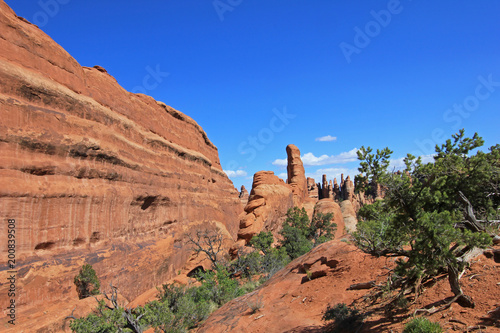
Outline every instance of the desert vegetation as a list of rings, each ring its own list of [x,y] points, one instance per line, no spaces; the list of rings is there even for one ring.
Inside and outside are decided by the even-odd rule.
[[[110,294],[103,292],[103,299],[97,300],[97,306],[91,314],[82,318],[74,318],[70,325],[72,330],[79,333],[102,332],[142,332],[151,327],[157,332],[185,332],[198,326],[216,309],[231,300],[255,289],[293,259],[307,252],[314,246],[333,238],[336,225],[331,222],[333,214],[319,214],[311,222],[305,211],[296,207],[288,211],[286,221],[281,232],[282,240],[273,247],[275,241],[271,232],[262,232],[254,236],[249,244],[254,251],[230,261],[223,254],[224,235],[215,230],[197,230],[186,235],[195,255],[203,253],[211,263],[211,270],[200,270],[196,276],[197,284],[191,285],[165,284],[160,289],[156,300],[132,309],[120,305],[116,286],[110,285]],[[253,314],[264,306],[260,299],[247,305]],[[92,274],[86,273],[85,276],[97,276],[89,264]],[[84,272],[89,271],[88,266]],[[98,294],[93,290],[93,295]]]
[[[396,263],[385,284],[375,286],[370,295],[371,300],[384,299],[389,308],[405,309],[421,295],[425,283],[439,275],[446,275],[455,297],[432,312],[440,311],[456,301],[463,307],[474,307],[474,300],[462,291],[460,279],[471,259],[491,244],[498,228],[500,197],[500,145],[492,146],[486,153],[479,150],[484,141],[476,134],[468,139],[462,130],[441,146],[437,146],[433,162],[423,164],[420,158],[409,155],[403,160],[405,168],[399,171],[389,170],[392,151],[387,148],[375,152],[369,147],[359,149],[360,174],[356,179],[357,189],[378,197],[375,201],[360,208],[358,230],[352,234],[352,239],[359,249],[374,256],[396,257]],[[189,285],[165,284],[159,291],[157,300],[131,310],[119,305],[115,286],[111,286],[111,295],[104,293],[94,312],[86,317],[72,320],[71,327],[75,332],[111,331],[140,332],[151,327],[157,332],[184,332],[197,327],[216,309],[231,300],[255,289],[292,260],[306,253],[316,246],[333,238],[336,228],[332,214],[316,214],[311,221],[305,210],[295,207],[288,210],[277,241],[269,231],[263,231],[253,237],[249,244],[252,250],[229,261],[223,245],[224,237],[220,232],[209,230],[196,230],[186,236],[194,254],[203,254],[211,264],[209,270],[200,269],[196,276],[197,283]],[[337,332],[356,331],[360,329],[367,314],[351,305],[341,304],[328,305],[323,316],[326,330]],[[74,279],[82,295],[95,295],[95,274],[87,267]],[[408,323],[403,332],[441,332],[440,325],[418,317]],[[265,304],[260,300],[247,304],[251,314],[259,311]]]
[[[462,129],[444,144],[436,147],[436,152],[433,163],[422,164],[421,159],[408,154],[404,161],[405,169],[399,172],[390,172],[388,168],[391,151],[387,148],[372,155],[370,148],[360,150],[358,156],[361,161],[360,172],[365,174],[357,180],[364,184],[376,182],[381,185],[385,192],[384,199],[363,207],[358,212],[360,219],[357,232],[353,234],[356,243],[361,250],[379,256],[398,256],[397,265],[391,277],[390,286],[399,291],[394,300],[400,299],[412,291],[414,300],[418,297],[422,283],[441,273],[447,273],[451,289],[455,295],[453,300],[466,307],[474,307],[474,301],[462,292],[459,280],[471,259],[490,244],[494,233],[490,232],[491,227],[498,222],[500,198],[500,145],[492,146],[487,153],[477,150],[485,142],[476,134],[471,138],[466,138]]]

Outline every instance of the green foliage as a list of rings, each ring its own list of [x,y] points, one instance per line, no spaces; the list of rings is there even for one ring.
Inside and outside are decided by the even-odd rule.
[[[150,326],[154,329],[155,333],[164,332],[172,332],[170,333],[179,332],[185,332],[184,328],[182,327],[181,322],[177,321],[174,314],[168,305],[168,302],[153,301],[148,303],[143,307],[139,307],[135,310],[138,314],[142,315],[141,320],[145,325]]]
[[[325,321],[329,321],[333,320],[335,325],[333,332],[355,332],[363,320],[363,315],[360,311],[355,308],[351,308],[344,303],[339,303],[332,307],[329,305],[322,318]]]
[[[266,254],[271,248],[272,243],[273,245],[274,239],[272,234],[269,230],[269,232],[261,231],[260,233],[252,237],[251,242],[250,240],[250,245]]]
[[[80,270],[79,274],[74,278],[74,282],[77,288],[77,292],[80,299],[82,299],[90,296],[99,294],[100,283],[95,271],[90,264],[84,264]]]
[[[280,232],[284,239],[280,243],[280,247],[284,249],[290,258],[294,259],[308,252],[316,245],[332,239],[334,235],[333,234],[336,228],[336,224],[331,222],[334,214],[317,214],[311,223],[304,208],[300,209],[297,206],[288,210],[286,219]]]
[[[382,200],[378,200],[374,204],[362,206],[358,212],[359,221],[356,230],[352,235],[357,246],[362,250],[373,255],[380,256],[392,252],[397,252],[401,250],[406,239],[395,232],[395,228],[391,226],[392,220],[395,218],[394,213]]]
[[[127,321],[123,315],[124,309],[120,308],[111,309],[107,307],[104,300],[98,302],[98,307],[90,314],[86,317],[74,320],[70,323],[70,327],[74,332],[83,333],[92,333],[96,332],[109,333],[116,332],[118,328],[123,332],[131,332],[133,331],[127,328]]]
[[[291,259],[294,259],[310,251],[313,247],[312,241],[308,239],[310,222],[305,209],[299,209],[297,206],[288,210],[286,220],[283,225],[283,229],[279,233],[284,237],[280,244],[280,247],[284,248],[286,252]]]
[[[393,152],[387,148],[380,150],[377,149],[376,155],[372,154],[372,148],[362,146],[357,152],[358,159],[360,160],[360,166],[358,170],[361,174],[355,177],[355,192],[363,191],[368,193],[366,194],[371,194],[372,190],[369,186],[369,184],[375,184],[380,182],[385,174],[390,163],[390,157]]]
[[[409,155],[403,160],[406,167],[402,172],[388,173],[385,161],[389,156],[390,151],[385,149],[375,157],[370,156],[371,149],[362,150],[358,155],[361,161],[361,169],[385,188],[385,198],[362,208],[358,214],[359,220],[358,231],[353,234],[356,243],[363,251],[377,255],[399,255],[406,259],[398,259],[395,273],[399,276],[405,278],[408,284],[426,276],[431,276],[448,269],[459,271],[463,270],[465,264],[458,258],[469,249],[475,247],[485,248],[492,241],[486,232],[473,232],[466,213],[466,207],[458,194],[463,193],[470,202],[478,218],[488,219],[496,215],[500,206],[500,145],[489,148],[491,153],[471,152],[483,144],[483,140],[476,134],[471,138],[465,138],[462,130],[443,145],[437,148],[433,163],[423,164],[419,158]],[[469,228],[456,228],[461,224]],[[380,163],[374,163],[380,156]]]
[[[239,286],[238,281],[230,278],[230,274],[225,267],[218,266],[216,271],[210,271],[200,274],[198,278],[203,283],[200,287],[196,289],[195,300],[199,302],[208,302],[210,301],[220,306],[230,300],[239,296],[243,295],[242,291]]]
[[[262,261],[260,253],[256,251],[246,255],[238,257],[231,265],[231,270],[234,276],[238,274],[245,278],[249,278],[254,275],[261,273],[261,261]]]
[[[332,222],[333,218],[333,213],[321,214],[323,213],[318,213],[314,215],[314,216],[311,222],[309,234],[309,238],[312,238],[314,244],[318,245],[334,238],[334,234],[336,230],[337,226],[336,224]]]
[[[259,272],[266,275],[268,279],[288,264],[290,260],[284,248],[277,249],[273,248],[261,258],[260,265],[261,268]]]
[[[422,317],[418,317],[413,319],[405,325],[405,327],[403,331],[403,333],[439,333],[444,332],[439,324],[440,323],[435,323],[430,321],[426,318]]]

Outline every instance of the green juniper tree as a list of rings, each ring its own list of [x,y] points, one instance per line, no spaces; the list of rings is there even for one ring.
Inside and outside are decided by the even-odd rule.
[[[90,296],[99,294],[100,283],[95,271],[90,264],[84,264],[80,270],[79,274],[74,277],[74,282],[77,288],[77,292],[80,299],[82,299]]]
[[[310,251],[315,246],[326,241],[333,239],[337,225],[335,223],[331,222],[333,218],[333,213],[323,214],[319,213],[314,216],[311,222],[304,208],[300,209],[297,206],[288,210],[286,219],[283,224],[283,228],[280,232],[283,238],[280,243],[280,247],[284,249],[291,259],[294,259]]]
[[[371,149],[360,149],[363,153],[359,156],[363,170],[369,170],[364,181],[369,183],[375,181],[384,187],[385,193],[384,199],[363,207],[359,212],[358,230],[354,235],[357,244],[363,251],[378,255],[401,256],[394,271],[402,291],[413,286],[418,297],[418,287],[423,280],[443,272],[447,272],[450,285],[457,301],[464,306],[473,307],[472,299],[463,294],[459,281],[461,275],[473,255],[490,244],[491,238],[485,228],[497,217],[500,204],[500,145],[492,146],[487,153],[475,150],[483,145],[484,141],[476,134],[471,138],[465,138],[463,129],[440,147],[436,145],[436,153],[433,163],[423,164],[419,158],[409,155],[404,159],[405,168],[402,172],[392,173],[387,171],[387,163],[372,163],[376,158],[369,154]],[[382,155],[381,159],[390,160],[389,149],[384,149]]]

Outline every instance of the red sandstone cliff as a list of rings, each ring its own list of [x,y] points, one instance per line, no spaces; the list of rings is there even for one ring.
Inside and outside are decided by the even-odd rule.
[[[234,239],[239,229],[238,218],[242,208],[238,193],[221,169],[217,148],[212,144],[203,130],[193,119],[174,109],[145,95],[127,92],[104,69],[82,67],[61,47],[35,26],[18,17],[4,2],[0,0],[0,216],[2,221],[16,219],[17,271],[17,304],[24,308],[77,297],[72,280],[83,262],[92,263],[105,287],[112,281],[129,300],[171,277],[188,260],[189,250],[181,238],[185,231],[200,224],[212,222]],[[2,246],[0,254],[0,270],[6,270],[6,247]],[[0,227],[1,244],[6,244],[7,224],[3,222]],[[0,306],[4,309],[9,298],[1,297]],[[5,295],[5,285],[0,285],[0,295]]]

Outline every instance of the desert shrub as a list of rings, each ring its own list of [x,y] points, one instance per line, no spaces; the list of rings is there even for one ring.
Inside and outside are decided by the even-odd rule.
[[[329,305],[322,318],[325,321],[334,321],[333,332],[352,332],[356,331],[359,327],[363,320],[363,315],[360,311],[355,308],[351,308],[344,303],[339,303],[332,307]]]
[[[212,302],[220,306],[230,300],[239,296],[243,295],[243,292],[239,285],[238,281],[234,279],[231,279],[230,274],[226,267],[217,266],[217,270],[200,273],[198,278],[202,284],[195,291],[195,298],[196,302]]]
[[[336,224],[331,222],[333,215],[332,213],[324,214],[316,214],[316,215],[311,222],[304,208],[300,209],[297,206],[288,210],[286,219],[280,232],[283,237],[280,243],[280,248],[284,248],[287,254],[292,260],[310,251],[313,247],[329,240],[333,239],[336,228]]]
[[[361,147],[357,154],[361,164],[359,170],[364,176],[359,177],[359,184],[379,184],[384,190],[385,198],[363,207],[359,213],[360,221],[353,236],[357,244],[363,251],[377,255],[400,256],[394,273],[402,280],[399,284],[401,289],[417,286],[418,282],[432,277],[443,272],[448,272],[450,286],[462,306],[474,307],[471,298],[464,295],[458,279],[467,267],[466,253],[473,248],[486,248],[492,241],[483,224],[488,224],[500,206],[500,197],[498,190],[500,183],[500,145],[493,146],[488,153],[476,150],[485,143],[476,133],[472,138],[465,137],[462,129],[444,144],[437,147],[433,162],[424,164],[421,159],[409,154],[403,161],[406,168],[396,173],[387,171],[392,151],[388,149],[378,150],[376,155],[371,153],[371,148]]]
[[[108,333],[115,332],[118,330],[124,330],[127,326],[127,322],[124,313],[124,309],[120,307],[111,309],[106,306],[104,300],[100,300],[97,307],[91,314],[86,317],[79,318],[74,320],[69,324],[73,332],[82,333],[87,333],[102,332]]]
[[[264,303],[262,299],[262,296],[259,296],[252,300],[249,300],[247,303],[248,307],[251,309],[251,313],[253,314],[260,310],[260,309],[264,307]]]
[[[239,257],[230,264],[229,269],[233,275],[240,275],[245,278],[250,278],[254,275],[261,273],[262,269],[262,262],[261,264],[262,259],[261,255],[256,251]]]
[[[261,231],[260,233],[252,237],[250,244],[252,246],[258,250],[262,251],[265,255],[271,248],[272,243],[273,245],[274,239],[272,233],[269,231],[270,232]]]
[[[263,257],[261,259],[261,272],[265,274],[266,278],[270,278],[277,272],[287,265],[290,261],[290,260],[284,248],[277,249],[273,248]]]
[[[283,237],[280,243],[280,247],[285,249],[286,252],[291,259],[294,259],[310,251],[313,246],[313,242],[308,238],[310,231],[310,222],[305,209],[299,209],[297,206],[288,210],[286,219],[280,232]]]
[[[323,213],[318,213],[314,215],[309,228],[309,233],[308,238],[312,240],[315,246],[330,240],[334,238],[334,234],[337,228],[336,224],[332,222],[333,217],[333,213],[321,214]]]
[[[74,281],[77,288],[77,292],[80,299],[82,299],[90,296],[99,294],[100,282],[94,269],[90,264],[84,264],[80,270],[79,274],[75,276]]]
[[[413,319],[405,325],[405,327],[403,331],[403,333],[439,333],[443,332],[443,331],[439,323],[432,322],[430,321],[426,318],[422,317],[418,317]]]

